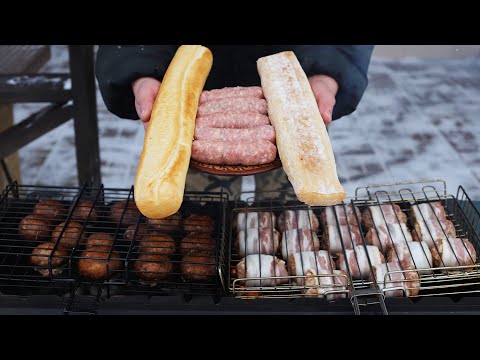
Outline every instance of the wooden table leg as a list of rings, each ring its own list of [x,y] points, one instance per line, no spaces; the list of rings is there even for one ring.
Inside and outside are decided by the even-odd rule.
[[[86,182],[96,185],[101,185],[98,127],[95,80],[94,73],[94,54],[92,45],[69,45],[69,52],[72,88],[72,93],[74,104],[74,122],[78,176],[80,185]]]
[[[20,185],[21,181],[21,174],[19,157],[17,152],[5,157],[5,163],[12,179],[14,181],[16,180]],[[12,126],[13,124],[13,105],[0,105],[0,132]],[[8,184],[8,180],[4,172],[0,166],[0,194]]]

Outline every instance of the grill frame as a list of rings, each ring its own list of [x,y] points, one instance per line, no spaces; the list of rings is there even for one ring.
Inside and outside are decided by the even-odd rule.
[[[433,212],[432,203],[440,201],[445,209],[448,220],[452,221],[455,226],[456,237],[469,239],[470,243],[474,246],[477,255],[480,255],[480,237],[477,230],[480,218],[480,214],[463,187],[459,186],[456,196],[448,194],[446,190],[446,183],[442,180],[428,180],[419,182],[405,182],[359,188],[356,192],[357,199],[352,202],[357,206],[364,207],[370,205],[390,204],[395,203],[406,207],[402,211],[408,214],[411,207],[415,204],[430,204],[436,221],[440,222],[438,216]],[[439,296],[480,293],[480,282],[470,283],[470,279],[480,279],[480,259],[477,258],[474,265],[456,266],[431,266],[422,270],[432,271],[432,275],[420,274],[420,294],[409,297]],[[400,273],[406,274],[418,272],[414,270],[404,270],[402,271],[388,271],[383,279],[386,284],[396,281],[385,281],[391,274]],[[388,191],[383,190],[372,192],[371,189],[379,187],[395,189],[400,186],[404,189]],[[459,288],[458,291],[435,293],[434,290]],[[416,231],[413,226],[412,219],[408,216],[409,227],[412,231],[412,235]],[[415,190],[405,189],[406,185],[421,187]],[[444,229],[442,229],[444,236],[447,240],[447,244],[452,245]],[[433,184],[440,184],[444,188],[439,191]],[[477,285],[477,289],[467,290],[469,286]],[[387,291],[402,290],[401,288],[392,288]],[[420,210],[419,210],[425,222],[425,214]],[[383,202],[379,197],[389,198]],[[430,237],[432,229],[427,226]],[[365,191],[366,195],[361,196],[361,190]],[[399,198],[391,200],[395,195]],[[434,242],[434,248],[438,248]],[[472,268],[470,272],[465,270]],[[446,275],[442,273],[446,270]]]
[[[219,266],[218,272],[225,275],[222,283],[228,286],[220,296],[159,293],[150,294],[143,292],[125,293],[121,291],[122,285],[107,283],[97,285],[78,283],[69,283],[71,287],[63,295],[57,292],[55,288],[34,294],[4,294],[0,293],[0,313],[5,314],[14,312],[20,314],[117,314],[121,313],[144,314],[254,314],[262,313],[279,314],[356,314],[479,314],[478,294],[468,294],[448,296],[412,298],[385,298],[374,289],[357,286],[351,293],[351,297],[330,302],[317,298],[258,298],[251,300],[234,297],[229,292],[230,277],[229,265],[231,248],[230,244],[231,228],[228,218],[232,218],[232,210],[235,206],[233,200],[224,205],[228,208],[224,213],[226,218],[224,231],[227,235],[221,247],[224,251],[224,258],[228,260],[223,269]],[[457,190],[458,211],[462,211],[478,235],[480,231],[480,214],[462,187]],[[4,215],[4,206],[5,190],[0,196],[0,218]],[[35,186],[35,188],[54,189],[65,189],[65,187]],[[15,187],[11,187],[9,196],[15,197]],[[131,189],[116,189],[126,191]]]
[[[272,297],[275,298],[300,298],[305,295],[298,292],[304,290],[313,289],[321,291],[328,297],[337,294],[349,294],[348,297],[354,296],[351,292],[353,289],[352,285],[355,281],[363,284],[364,280],[353,280],[347,265],[347,274],[345,275],[347,282],[346,290],[342,289],[342,286],[336,284],[328,285],[317,285],[313,286],[301,285],[290,285],[297,280],[308,278],[331,278],[335,276],[321,274],[310,276],[290,275],[282,277],[278,276],[270,278],[279,279],[285,279],[289,281],[290,288],[280,286],[267,288],[259,286],[245,287],[243,290],[237,286],[246,281],[268,279],[259,277],[253,278],[232,279],[230,270],[228,277],[229,291],[234,296],[238,293],[240,298],[247,299],[257,298],[257,295],[251,296],[247,293],[266,292],[269,294],[261,297],[266,298]],[[246,211],[261,212],[274,212],[278,219],[279,214],[286,210],[305,211],[312,211],[318,218],[319,212],[325,207],[315,206],[309,206],[294,200],[295,196],[293,188],[287,190],[259,192],[243,192],[236,194],[234,203],[231,213],[231,219],[230,223],[233,224],[238,213]],[[231,229],[229,239],[229,267],[231,271],[240,260],[239,255],[235,253],[234,246],[235,238],[234,229]],[[345,254],[345,247],[342,240],[342,253]],[[343,202],[343,206],[348,205],[348,202]],[[294,294],[287,292],[291,290],[295,291]],[[338,225],[338,219],[335,212],[336,221]],[[288,295],[282,295],[285,291]],[[310,229],[312,225],[310,221]],[[323,239],[319,239],[321,243]]]
[[[187,262],[179,252],[179,242],[187,234],[182,230],[170,234],[175,242],[176,251],[167,262],[175,263],[175,269],[167,280],[157,281],[157,286],[142,285],[136,277],[133,266],[137,260],[139,237],[138,226],[146,220],[139,212],[137,218],[126,218],[128,202],[133,201],[133,186],[127,189],[96,187],[85,184],[81,187],[63,187],[20,185],[13,183],[4,190],[0,198],[0,294],[30,296],[54,294],[61,297],[66,304],[65,311],[75,306],[75,300],[85,295],[80,290],[85,287],[95,287],[101,290],[93,296],[98,305],[98,300],[110,296],[111,289],[117,289],[116,293],[132,294],[149,296],[179,294],[186,296],[194,296],[198,294],[220,297],[225,291],[223,278],[226,258],[224,242],[226,231],[226,215],[228,203],[228,194],[224,192],[186,192],[181,211],[184,219],[191,214],[207,214],[213,218],[215,226],[213,236],[215,245],[209,248],[212,256],[208,261],[194,257],[191,261],[200,261],[202,265],[214,268],[214,273],[210,275],[206,281],[189,280],[181,271],[180,264]],[[16,226],[25,215],[30,214],[38,200],[54,199],[64,202],[68,210],[60,221],[72,221],[72,214],[79,200],[91,199],[94,203],[88,211],[88,221],[82,222],[81,235],[66,260],[66,270],[62,274],[46,278],[35,271],[29,260],[32,249],[41,243],[51,241],[43,239],[24,240],[18,235]],[[118,252],[124,268],[117,270],[110,269],[114,276],[99,281],[87,279],[79,275],[77,268],[78,261],[84,258],[84,252],[88,251],[83,244],[88,234],[106,232],[114,235],[114,243],[104,250],[106,262],[111,264]],[[125,201],[121,207],[121,220],[116,223],[110,219],[111,205],[117,201]],[[123,239],[124,229],[131,223],[135,228],[132,242]],[[207,225],[199,224],[196,236],[207,236],[200,233]],[[91,221],[90,217],[95,208],[97,221]],[[60,247],[57,239],[52,252]],[[52,265],[44,267],[51,275]],[[57,223],[49,225],[50,231],[59,223],[57,219]],[[6,260],[14,258],[13,264]],[[65,226],[61,233],[65,234]]]
[[[458,188],[456,196],[447,194],[446,183],[442,180],[427,180],[423,181],[402,182],[389,184],[373,185],[357,188],[354,197],[345,201],[344,206],[348,204],[359,207],[362,213],[367,204],[376,205],[386,202],[373,201],[381,195],[390,197],[396,193],[392,188],[410,186],[409,194],[423,194],[424,197],[416,197],[408,200],[409,207],[405,211],[411,206],[410,201],[421,202],[432,202],[440,199],[445,201],[450,220],[454,221],[457,237],[463,237],[468,236],[478,255],[480,255],[480,240],[478,232],[480,227],[480,213],[462,186]],[[473,296],[480,291],[480,281],[469,284],[470,280],[480,279],[480,262],[478,258],[472,272],[465,274],[448,275],[449,285],[441,281],[446,276],[437,274],[442,268],[432,267],[435,276],[429,281],[434,284],[428,284],[425,276],[422,276],[422,282],[420,296]],[[380,279],[367,280],[353,280],[350,271],[348,271],[351,286],[350,299],[356,314],[367,311],[374,306],[379,306],[381,313],[388,314],[388,304],[395,304],[396,299],[385,299],[385,292],[397,289],[393,288],[381,290],[377,283]],[[271,204],[283,202],[287,204],[295,197],[294,193],[292,189],[285,191],[277,191],[260,193],[256,192],[240,193],[236,195],[231,217],[232,221],[238,212],[242,211],[245,203],[250,204],[253,211],[283,211],[286,206]],[[229,268],[234,268],[239,259],[235,257],[234,242],[235,233],[231,230],[229,238],[230,256]],[[228,282],[230,294],[246,299],[260,296],[258,293],[251,296],[242,296],[238,294],[235,284],[239,279],[234,280],[229,272]],[[318,215],[317,209],[323,211],[323,207],[309,207],[297,201],[293,201],[293,208],[305,208],[312,209]],[[357,215],[354,211],[357,224],[361,230],[362,246],[366,248],[365,232]],[[444,288],[455,289],[448,292],[435,294],[431,292],[440,287]],[[446,267],[449,271],[473,267],[470,265],[462,267]],[[406,198],[398,201],[402,206],[407,204]],[[385,278],[397,272],[393,271],[385,273]],[[260,291],[261,289],[250,288],[244,291]],[[373,271],[370,257],[368,257],[370,271]],[[342,240],[342,252],[346,251]],[[402,270],[401,273],[407,273],[411,270]],[[389,191],[382,190],[380,194],[378,189],[389,189]],[[420,191],[414,188],[421,187]],[[336,220],[338,230],[338,217]],[[261,293],[260,298],[265,294]],[[401,194],[405,197],[405,193]],[[295,295],[299,297],[303,295]]]

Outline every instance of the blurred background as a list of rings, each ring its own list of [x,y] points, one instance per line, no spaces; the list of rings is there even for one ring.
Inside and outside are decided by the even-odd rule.
[[[351,115],[335,121],[328,130],[334,150],[340,179],[349,195],[353,195],[357,186],[407,180],[442,179],[447,182],[449,192],[454,193],[459,185],[463,185],[472,198],[480,199],[480,56],[480,45],[376,45],[369,70],[369,86],[357,110]],[[78,185],[73,121],[69,121],[20,149],[18,153],[20,168],[15,170],[15,161],[10,160],[13,174],[22,184],[72,186]],[[127,188],[133,184],[138,160],[143,146],[144,128],[138,121],[120,119],[108,112],[97,88],[98,121],[102,183],[109,187]],[[68,72],[69,66],[68,46],[50,46],[50,58],[38,72],[51,73]],[[20,121],[44,105],[27,103],[13,105],[13,123]],[[244,190],[250,190],[254,183],[247,176],[244,180]]]

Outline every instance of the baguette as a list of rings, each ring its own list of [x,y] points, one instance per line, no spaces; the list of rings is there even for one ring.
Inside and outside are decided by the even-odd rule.
[[[187,173],[190,160],[192,143],[194,136],[195,122],[199,99],[212,65],[213,59],[212,53],[208,48],[198,45],[184,45],[179,47],[166,72],[153,106],[150,122],[145,134],[143,150],[140,158],[135,181],[135,203],[145,217],[157,219],[164,218],[177,212],[182,204]]]
[[[318,106],[306,75],[294,53],[290,51],[286,51],[257,59],[257,66],[264,94],[268,104],[268,113],[276,132],[276,139],[278,151],[284,169],[290,181],[299,200],[309,205],[317,205],[328,206],[340,203],[345,198],[345,192],[338,179],[333,151],[324,122],[319,111]]]

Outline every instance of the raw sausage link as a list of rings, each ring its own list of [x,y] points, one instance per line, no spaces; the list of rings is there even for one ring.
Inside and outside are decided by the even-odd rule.
[[[265,99],[261,99],[250,97],[244,97],[242,98],[233,98],[221,99],[204,103],[199,105],[197,115],[198,117],[214,113],[221,112],[249,112],[258,113],[266,115],[267,113],[267,103]]]
[[[275,131],[272,125],[264,125],[259,127],[251,128],[234,129],[224,128],[219,128],[197,127],[195,130],[195,140],[216,140],[233,142],[254,141],[266,140],[275,144]]]
[[[216,89],[207,91],[203,91],[200,97],[199,103],[201,104],[209,101],[213,101],[221,99],[236,97],[245,97],[264,98],[262,87],[256,86],[250,87],[228,87],[221,89]]]
[[[196,127],[223,128],[237,129],[242,128],[250,128],[259,126],[264,125],[270,125],[269,118],[265,115],[254,113],[230,112],[220,112],[208,115],[197,117],[196,122]]]
[[[192,146],[192,158],[200,162],[212,164],[225,165],[256,165],[270,163],[275,159],[277,150],[275,145],[268,141],[264,140],[233,143],[228,141],[218,141],[194,140]]]

